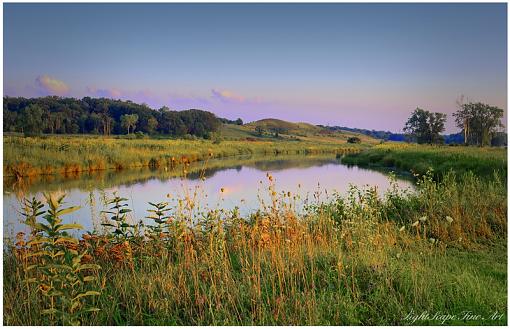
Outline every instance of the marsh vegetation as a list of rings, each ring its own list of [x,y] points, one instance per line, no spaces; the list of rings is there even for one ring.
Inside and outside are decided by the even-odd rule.
[[[168,204],[163,194],[147,204],[146,222],[129,220],[131,212],[123,195],[110,194],[104,204],[107,220],[103,222],[104,231],[77,234],[78,226],[62,226],[62,217],[71,216],[74,209],[62,203],[67,199],[61,194],[49,194],[44,201],[25,200],[24,220],[30,231],[7,242],[4,254],[4,324],[167,324],[267,324],[443,324],[438,320],[411,322],[405,316],[414,310],[458,314],[457,318],[443,321],[448,324],[507,324],[506,316],[490,319],[493,312],[506,313],[506,263],[507,215],[506,172],[497,170],[506,166],[505,150],[475,152],[468,148],[423,148],[421,157],[419,148],[395,146],[382,146],[351,157],[362,159],[372,152],[385,152],[399,158],[412,157],[414,165],[423,159],[437,159],[421,165],[433,167],[423,174],[416,170],[417,191],[407,192],[396,185],[381,196],[374,188],[353,187],[345,196],[336,195],[332,200],[308,204],[305,212],[296,211],[294,193],[278,189],[278,181],[270,174],[266,175],[264,193],[270,201],[261,203],[259,211],[245,217],[234,211],[214,208],[200,213],[192,194],[183,195],[175,206]],[[471,156],[476,157],[475,167],[464,168],[461,161],[448,162],[451,157],[461,160]],[[484,315],[486,320],[468,321],[460,315],[467,311]],[[486,170],[486,165],[496,168],[490,175]]]

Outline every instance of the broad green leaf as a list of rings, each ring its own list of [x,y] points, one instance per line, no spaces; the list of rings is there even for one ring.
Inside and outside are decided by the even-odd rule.
[[[71,213],[81,208],[82,207],[76,206],[72,207],[69,207],[61,210],[57,212],[57,215],[61,216],[67,214]]]

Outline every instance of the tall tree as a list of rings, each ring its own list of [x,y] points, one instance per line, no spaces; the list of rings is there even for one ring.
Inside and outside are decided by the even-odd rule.
[[[125,101],[102,98],[98,99],[87,97],[80,99],[55,97],[51,96],[27,99],[20,97],[3,97],[4,131],[23,132],[31,133],[35,129],[45,133],[66,134],[64,133],[123,134],[127,129],[121,123],[121,116],[137,114],[139,119],[135,125],[137,130],[148,134],[158,133],[176,136],[191,134],[200,137],[209,137],[211,132],[217,131],[221,123],[215,115],[207,111],[195,110],[173,111],[166,107],[159,110],[152,109],[145,105],[137,104],[130,101]],[[41,122],[35,126],[31,122],[34,118],[27,110],[31,105],[42,109]],[[134,131],[134,126],[129,125],[129,132]]]
[[[416,108],[412,113],[410,118],[407,121],[405,125],[404,130],[407,134],[419,144],[428,143],[441,143],[443,140],[441,134],[444,130],[444,126],[446,119],[446,114],[436,112],[434,113],[418,108]]]
[[[20,115],[21,119],[22,132],[26,134],[39,134],[42,132],[43,124],[42,115],[43,117],[43,111],[40,106],[36,105],[30,105],[22,110]]]
[[[458,99],[456,100],[456,104],[458,109],[456,113],[454,115],[457,126],[463,130],[464,136],[464,143],[468,145],[469,125],[469,116],[468,112],[464,109],[465,100],[465,96],[464,95],[460,95]]]
[[[404,132],[411,136],[416,142],[421,144],[426,143],[430,141],[429,134],[430,136],[430,129],[428,123],[428,117],[429,112],[419,108],[416,108],[412,113],[410,118],[407,121],[404,128]]]
[[[429,117],[428,121],[430,130],[430,143],[435,144],[439,144],[444,142],[444,139],[442,135],[441,137],[441,132],[445,131],[446,114],[437,112],[433,113],[429,113]]]
[[[476,103],[470,102],[461,106],[454,115],[457,126],[463,130],[465,135],[465,143],[472,145],[480,145],[478,146],[490,145],[492,136],[503,126],[501,122],[504,112],[501,108],[478,102]]]
[[[130,128],[133,128],[133,132],[136,127],[136,123],[138,122],[138,115],[136,114],[129,114],[131,115],[125,114],[127,115],[122,115],[120,119],[121,119],[121,126],[127,129],[127,134],[131,133],[130,132]]]
[[[158,121],[152,116],[148,118],[147,123],[147,129],[149,134],[151,134],[155,132],[158,126]]]

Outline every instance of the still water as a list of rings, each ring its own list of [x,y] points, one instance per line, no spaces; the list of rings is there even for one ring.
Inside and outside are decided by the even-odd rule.
[[[85,231],[102,230],[101,222],[105,220],[102,210],[107,210],[103,200],[112,198],[113,192],[128,199],[127,203],[132,210],[130,214],[133,223],[144,219],[150,206],[148,202],[169,202],[174,209],[186,195],[197,205],[195,215],[207,209],[220,209],[231,210],[237,207],[241,216],[246,216],[261,208],[261,204],[270,202],[268,174],[272,176],[275,192],[298,197],[289,198],[299,212],[303,205],[329,200],[335,192],[345,196],[351,184],[359,187],[375,186],[381,196],[390,186],[390,178],[387,174],[367,169],[343,165],[340,160],[330,156],[286,156],[284,157],[242,157],[216,160],[205,163],[197,163],[185,168],[160,168],[156,170],[145,169],[117,171],[104,171],[81,175],[77,177],[57,177],[51,176],[41,177],[31,181],[15,182],[5,179],[3,201],[4,235],[10,236],[14,233],[28,230],[21,222],[21,199],[34,196],[43,201],[43,192],[66,193],[66,206],[82,206],[79,210],[65,217],[63,221],[79,223],[84,227]],[[399,188],[412,189],[413,183],[407,179],[397,178]],[[184,169],[187,173],[183,179]]]

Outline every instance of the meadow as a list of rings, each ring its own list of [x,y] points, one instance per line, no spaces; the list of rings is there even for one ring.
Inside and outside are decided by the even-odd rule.
[[[457,174],[472,172],[479,176],[489,177],[493,175],[495,170],[506,177],[507,171],[507,152],[506,148],[465,146],[429,145],[422,145],[402,143],[384,143],[375,146],[363,152],[355,154],[348,154],[342,159],[342,163],[360,166],[390,168],[396,170],[415,173],[419,175],[424,175],[431,167],[437,175],[441,176],[454,169]]]
[[[148,205],[147,215],[154,224],[142,226],[129,218],[129,211],[122,196],[112,195],[105,205],[107,234],[92,232],[79,237],[71,234],[78,226],[61,223],[61,219],[76,210],[64,204],[66,198],[58,193],[47,194],[45,202],[25,200],[25,220],[32,234],[18,236],[6,242],[4,250],[4,325],[69,324],[104,325],[342,325],[507,324],[507,194],[505,150],[384,144],[347,157],[348,161],[381,153],[406,162],[399,167],[403,169],[423,168],[425,174],[416,173],[417,192],[406,191],[396,186],[382,197],[372,188],[353,187],[347,197],[336,196],[332,202],[310,204],[304,213],[295,212],[296,195],[278,189],[278,182],[268,173],[265,193],[271,196],[271,203],[261,203],[259,211],[243,219],[237,212],[215,209],[197,213],[193,195],[184,195],[177,208],[169,209],[164,196]],[[184,176],[189,164],[181,164]]]
[[[172,139],[147,139],[121,138],[94,136],[44,136],[38,137],[4,136],[4,175],[17,177],[41,175],[59,174],[68,175],[80,172],[90,172],[99,170],[144,167],[172,167],[179,164],[241,155],[316,154],[342,154],[348,152],[355,152],[372,144],[375,140],[367,138],[360,144],[350,144],[346,142],[346,135],[328,136],[313,135],[297,138],[282,134],[279,138],[262,137],[264,138],[253,137],[249,131],[242,128],[232,127],[225,134],[230,138],[223,140],[212,140],[198,139],[194,140]]]

